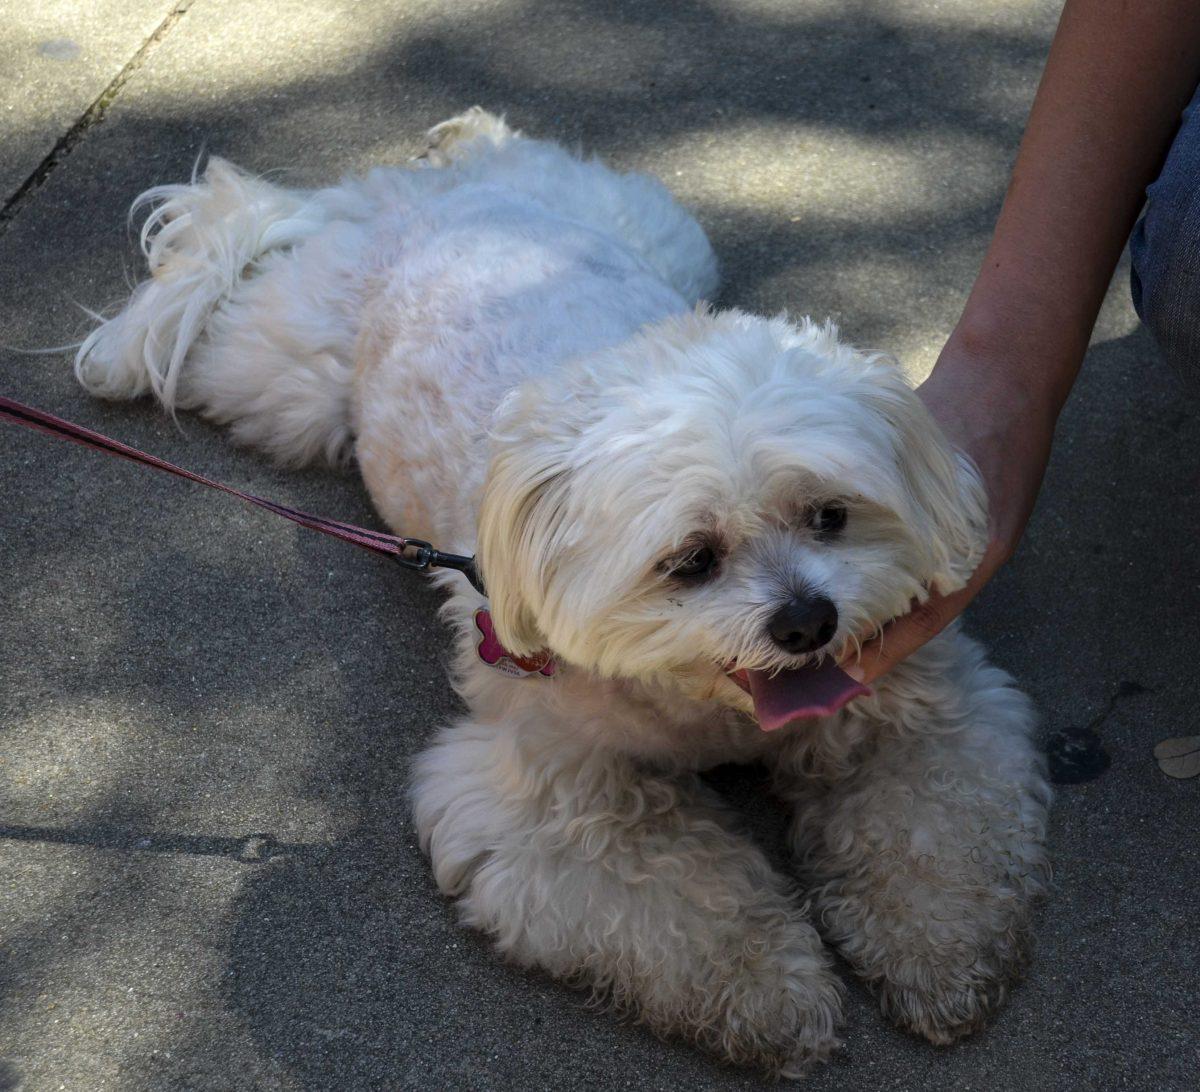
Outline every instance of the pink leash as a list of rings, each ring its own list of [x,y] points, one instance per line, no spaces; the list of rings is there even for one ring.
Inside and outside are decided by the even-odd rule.
[[[37,431],[160,470],[223,492],[306,527],[392,559],[404,567],[420,571],[442,567],[460,570],[476,588],[483,592],[482,582],[477,572],[474,558],[443,553],[422,540],[392,535],[306,513],[236,489],[185,469],[79,425],[0,395],[0,420],[22,425]]]

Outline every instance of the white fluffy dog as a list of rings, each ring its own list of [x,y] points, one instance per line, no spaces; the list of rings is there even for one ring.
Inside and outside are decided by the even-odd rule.
[[[138,200],[154,207],[141,236],[152,276],[80,349],[77,375],[93,394],[117,399],[152,393],[230,426],[234,437],[290,464],[355,456],[378,510],[397,532],[480,558],[488,597],[444,571],[457,647],[454,678],[470,712],[439,733],[416,764],[415,817],[440,887],[506,956],[592,990],[662,1033],[681,1034],[722,1057],[793,1076],[836,1047],[841,995],[827,943],[872,986],[891,1020],[940,1044],[973,1030],[997,1006],[1022,964],[1030,901],[1045,885],[1044,830],[1049,793],[1031,738],[1031,705],[957,629],[942,636],[831,716],[796,720],[806,679],[930,592],[961,587],[985,545],[984,495],[970,463],[952,450],[892,362],[841,345],[833,327],[712,310],[698,302],[717,288],[715,258],[700,227],[658,183],[523,137],[478,108],[435,128],[424,159],[311,193],[280,189],[212,159],[202,181],[153,189]],[[789,836],[807,901],[751,840],[697,770],[744,760],[765,762],[794,817]],[[505,655],[481,655],[485,606]]]

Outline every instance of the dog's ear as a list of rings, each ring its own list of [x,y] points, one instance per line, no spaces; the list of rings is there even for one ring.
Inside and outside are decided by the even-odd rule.
[[[549,436],[497,436],[482,494],[478,522],[477,554],[496,633],[504,647],[517,656],[532,656],[546,647],[546,638],[538,624],[538,613],[545,600],[547,584],[555,572],[557,555],[564,534],[567,485],[566,446],[553,441]]]
[[[897,367],[886,366],[876,373],[869,401],[886,422],[893,464],[899,475],[901,517],[926,554],[929,584],[945,594],[962,588],[975,570],[987,545],[987,498],[980,476],[971,460],[953,447]]]

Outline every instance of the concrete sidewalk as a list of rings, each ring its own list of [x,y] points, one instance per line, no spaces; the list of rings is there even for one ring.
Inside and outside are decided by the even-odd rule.
[[[578,994],[497,961],[482,940],[457,928],[415,845],[402,791],[408,759],[455,707],[442,676],[435,596],[391,567],[226,500],[8,427],[0,431],[0,1089],[741,1089],[765,1083],[582,1008]],[[124,227],[129,199],[152,184],[183,179],[204,150],[303,184],[412,154],[425,127],[478,101],[517,124],[658,175],[698,211],[725,265],[724,304],[835,316],[853,341],[897,351],[917,375],[931,365],[981,257],[1058,11],[1049,0],[861,0],[405,0],[214,0],[0,3],[0,386],[1,390],[260,495],[356,522],[374,519],[352,475],[279,472],[190,418],[178,429],[151,406],[90,402],[72,381],[69,355],[24,356],[14,348],[62,344],[88,329],[81,310],[118,301],[137,262]],[[952,1050],[937,1050],[886,1028],[865,991],[852,987],[844,1055],[809,1081],[812,1089],[1188,1089],[1196,1087],[1200,781],[1170,782],[1156,770],[1150,748],[1159,737],[1197,732],[1195,672],[1188,660],[1200,611],[1200,418],[1137,330],[1119,274],[1083,378],[1064,419],[1042,502],[1020,555],[971,610],[970,625],[1039,702],[1047,734],[1094,723],[1114,761],[1099,781],[1061,788],[1052,826],[1057,888],[1040,913],[1037,965],[991,1028]],[[779,838],[779,820],[753,771],[720,776],[768,843]]]

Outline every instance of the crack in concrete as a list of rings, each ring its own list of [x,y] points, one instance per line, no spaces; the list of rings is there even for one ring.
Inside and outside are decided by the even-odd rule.
[[[268,833],[256,833],[240,836],[203,836],[174,832],[137,833],[129,829],[101,824],[91,824],[78,828],[41,827],[17,824],[0,824],[0,840],[76,846],[99,850],[114,850],[224,857],[244,864],[259,863],[280,856],[298,856],[320,861],[332,851],[332,846],[315,843],[280,842]]]
[[[1149,688],[1135,680],[1122,680],[1104,707],[1085,725],[1083,731],[1096,731],[1113,713],[1119,704],[1127,698],[1151,692]]]
[[[131,77],[162,42],[196,0],[179,0],[116,75],[58,141],[26,179],[0,207],[0,237],[4,234],[8,227],[35,192],[45,183],[56,168],[84,138],[91,129],[103,122],[107,111]]]

